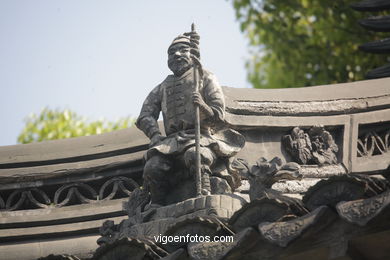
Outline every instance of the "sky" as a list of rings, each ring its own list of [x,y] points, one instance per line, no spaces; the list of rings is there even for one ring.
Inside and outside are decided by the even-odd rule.
[[[90,120],[105,119],[112,121],[128,116],[137,117],[143,102],[150,91],[170,74],[167,64],[167,48],[176,36],[191,29],[191,23],[195,22],[200,38],[200,46],[203,66],[215,74],[221,85],[240,88],[251,87],[246,79],[245,62],[248,56],[247,41],[239,29],[239,24],[236,20],[231,1],[223,0],[164,0],[145,0],[141,1],[127,0],[0,0],[0,123],[0,145],[12,145],[17,143],[17,138],[24,126],[24,119],[31,113],[39,114],[42,109],[46,107],[53,109],[70,109]]]

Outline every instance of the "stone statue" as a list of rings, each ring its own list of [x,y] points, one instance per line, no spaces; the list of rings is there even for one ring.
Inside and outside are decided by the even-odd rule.
[[[210,194],[210,176],[218,175],[226,180],[233,189],[237,187],[237,177],[229,166],[230,158],[238,152],[245,144],[243,136],[237,132],[224,126],[225,106],[224,95],[216,77],[210,72],[200,67],[199,35],[194,31],[182,34],[175,38],[168,49],[168,66],[173,73],[166,78],[163,82],[153,89],[144,102],[136,124],[151,140],[150,147],[145,156],[146,162],[143,173],[144,185],[150,192],[152,204],[163,205],[180,201],[195,196],[195,161],[196,157],[195,144],[195,108],[199,107],[200,125],[200,146],[202,195]],[[160,112],[162,112],[166,137],[162,135],[157,122]],[[194,86],[199,82],[199,91],[194,91]]]

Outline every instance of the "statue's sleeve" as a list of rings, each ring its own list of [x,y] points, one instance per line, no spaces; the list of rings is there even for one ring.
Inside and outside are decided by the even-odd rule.
[[[204,80],[203,97],[207,105],[212,109],[214,116],[214,120],[218,121],[222,121],[224,120],[225,110],[225,104],[224,95],[221,87],[215,75],[210,72],[206,71],[205,70]]]
[[[161,90],[160,92],[161,85],[156,86],[149,94],[145,100],[142,107],[140,114],[136,122],[136,126],[141,130],[150,138],[156,134],[161,134],[158,125],[157,121],[161,110]]]

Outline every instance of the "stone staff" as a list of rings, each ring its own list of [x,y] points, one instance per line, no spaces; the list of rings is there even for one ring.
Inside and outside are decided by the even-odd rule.
[[[196,196],[201,196],[202,190],[201,162],[200,149],[200,116],[199,107],[197,104],[195,107],[195,136],[196,158],[196,177],[195,175],[196,181]],[[194,92],[199,92],[199,86],[202,82],[199,78],[199,72],[202,68],[200,62],[199,58],[198,60],[194,55],[191,55],[193,62],[194,69],[193,70],[195,83],[194,86]],[[191,32],[195,33],[195,25],[196,24],[192,23],[191,28]],[[193,37],[191,37],[191,42],[193,39]]]

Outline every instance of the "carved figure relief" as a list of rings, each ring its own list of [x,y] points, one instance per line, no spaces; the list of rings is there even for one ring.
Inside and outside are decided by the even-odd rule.
[[[298,127],[293,128],[291,134],[283,136],[282,141],[286,150],[292,157],[294,161],[302,165],[309,164],[326,165],[333,164],[337,164],[337,158],[336,154],[338,151],[338,147],[333,138],[331,134],[322,126],[313,126],[306,132]]]

